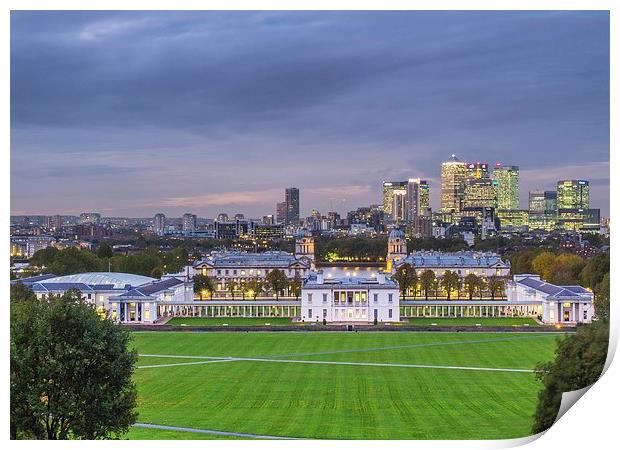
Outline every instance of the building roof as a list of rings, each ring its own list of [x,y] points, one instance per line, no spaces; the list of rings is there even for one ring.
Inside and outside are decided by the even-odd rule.
[[[49,279],[57,277],[57,275],[53,274],[40,274],[42,275],[38,275],[30,277],[20,278],[13,280],[11,280],[11,284],[20,283],[27,285]]]
[[[369,278],[365,277],[336,277],[332,278],[324,277],[322,282],[319,280],[316,273],[312,273],[304,283],[303,288],[306,289],[322,289],[335,287],[352,288],[362,288],[385,289],[398,289],[398,283],[382,274],[384,277],[373,277]]]
[[[207,258],[201,260],[194,263],[194,267],[199,267],[203,265],[208,265],[215,268],[243,268],[247,267],[260,268],[271,268],[288,267],[296,263],[300,264],[309,268],[311,263],[309,259],[303,257],[299,258],[292,254],[282,251],[268,251],[261,253],[233,252],[214,252]]]
[[[400,239],[404,239],[405,237],[405,235],[403,231],[399,229],[395,228],[390,231],[388,239],[390,240],[400,238]]]
[[[549,297],[556,298],[578,298],[583,297],[591,299],[593,295],[590,291],[579,286],[558,286],[541,280],[538,278],[527,277],[519,279],[515,282],[545,294]]]
[[[124,288],[128,285],[134,287],[155,281],[157,279],[140,275],[116,272],[89,272],[85,273],[82,273],[57,277],[46,279],[46,283],[83,283],[89,285],[103,285],[107,286],[112,285],[115,289]]]
[[[139,298],[153,298],[152,295],[183,284],[185,283],[181,280],[173,277],[162,280],[157,280],[151,283],[137,287],[119,295],[111,298],[112,299]]]
[[[510,267],[510,263],[502,260],[499,255],[492,253],[468,252],[454,252],[450,253],[436,252],[416,252],[395,263],[396,268],[402,264],[407,263],[420,268],[428,267],[481,268],[486,268],[499,266],[502,267]]]

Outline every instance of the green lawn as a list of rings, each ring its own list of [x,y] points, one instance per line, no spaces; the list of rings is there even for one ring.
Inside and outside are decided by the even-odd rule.
[[[279,332],[237,333],[135,332],[135,345],[141,355],[135,377],[139,393],[139,422],[183,427],[268,435],[313,438],[401,439],[492,439],[528,436],[540,386],[531,372],[480,370],[484,368],[532,370],[538,362],[552,359],[558,334],[528,333],[395,333],[336,333]],[[127,436],[138,440],[155,436],[167,439],[220,437],[193,433],[134,429]],[[443,366],[449,367],[400,367],[392,364]],[[262,358],[268,361],[230,360],[232,358]],[[473,366],[476,370],[456,369]]]
[[[481,327],[489,326],[522,326],[537,327],[542,326],[533,319],[529,318],[508,317],[504,318],[479,318],[461,317],[459,318],[412,318],[408,319],[408,325],[430,326],[435,323],[438,326],[477,326],[479,323]]]
[[[286,325],[293,325],[292,318],[272,317],[255,317],[251,318],[235,317],[190,317],[186,318],[180,317],[174,317],[167,322],[168,325],[205,326],[264,326],[269,323],[271,326]]]
[[[190,432],[153,429],[149,429],[136,427],[132,427],[127,435],[124,436],[124,439],[140,440],[193,440],[236,439],[233,437],[224,436],[202,433]]]

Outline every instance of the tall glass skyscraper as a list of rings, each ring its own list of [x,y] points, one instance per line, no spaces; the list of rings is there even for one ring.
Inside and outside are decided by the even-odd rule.
[[[394,191],[402,191],[407,189],[407,181],[383,181],[383,211],[386,218],[393,216],[394,196]]]
[[[286,224],[298,224],[300,215],[300,202],[299,189],[295,187],[285,188],[286,217]]]
[[[519,181],[519,166],[497,164],[493,171],[493,178],[496,182],[497,192],[497,208],[500,210],[515,210],[519,209],[520,202]]]
[[[449,160],[441,164],[441,208],[442,212],[448,212],[453,211],[460,212],[464,193],[464,185],[467,178],[467,164],[461,161],[453,154]]]
[[[557,209],[589,209],[589,181],[585,180],[560,180],[557,184]]]

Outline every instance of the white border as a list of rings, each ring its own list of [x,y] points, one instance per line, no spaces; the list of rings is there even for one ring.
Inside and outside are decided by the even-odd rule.
[[[1,3],[2,44],[0,48],[0,84],[2,91],[2,107],[0,111],[2,138],[2,204],[4,238],[1,251],[6,255],[9,249],[10,181],[10,140],[9,63],[10,44],[9,40],[10,10],[68,9],[169,10],[194,10],[205,9],[222,10],[239,9],[262,10],[287,10],[314,9],[337,10],[359,9],[380,10],[472,10],[611,10],[611,123],[616,125],[611,127],[611,172],[620,168],[617,160],[620,99],[618,89],[620,74],[618,58],[620,54],[619,9],[618,2],[613,0],[494,0],[448,0],[440,2],[424,1],[342,1],[338,0],[290,1],[221,1],[177,0],[173,2],[161,0],[142,1],[132,0],[85,0],[6,0]],[[531,441],[528,448],[546,450],[551,446],[567,449],[593,447],[607,448],[614,440],[617,423],[616,409],[620,399],[620,370],[617,363],[610,366],[600,381],[543,436],[535,440],[531,438],[513,441],[382,441],[354,441],[351,445],[369,448],[386,445],[395,448],[451,448],[468,449],[505,448]],[[337,441],[273,441],[265,442],[235,441],[177,442],[174,447],[194,447],[240,448],[250,446],[257,448],[309,448],[319,445],[325,448],[337,448],[347,444]],[[8,397],[9,377],[8,276],[1,279],[5,294],[2,326],[3,384],[5,388],[0,423],[4,438],[8,439],[9,416]],[[136,442],[105,441],[88,443],[78,442],[11,442],[11,446],[20,448],[44,445],[51,448],[73,448],[86,446],[135,448]],[[613,317],[610,356],[615,352],[618,335],[619,299],[614,297]],[[618,218],[615,200],[619,186],[614,176],[610,179],[610,213],[612,228]],[[154,441],[146,444],[155,448],[167,448],[171,443],[163,441]],[[619,271],[612,254],[612,280],[618,280]],[[618,293],[617,284],[612,285],[612,298]],[[9,262],[6,256],[3,265],[7,275]]]

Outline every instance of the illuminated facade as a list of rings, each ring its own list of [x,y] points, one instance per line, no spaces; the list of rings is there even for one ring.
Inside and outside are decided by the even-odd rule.
[[[557,195],[556,191],[531,191],[529,194],[529,213],[528,220],[529,228],[533,230],[540,230],[551,231],[556,228],[558,215],[557,212]]]
[[[529,226],[529,211],[525,210],[520,210],[516,209],[504,210],[500,209],[496,211],[496,216],[499,220],[501,229],[512,228],[522,229]]]
[[[313,273],[303,284],[301,299],[301,315],[300,320],[304,322],[324,322],[328,323],[341,322],[363,323],[400,322],[399,288],[398,284],[380,272],[368,278],[356,277],[324,277],[323,272]]]
[[[519,166],[504,166],[498,163],[493,172],[493,179],[495,180],[497,188],[497,208],[503,210],[518,210],[520,205],[519,194]]]
[[[589,181],[585,180],[562,180],[557,182],[557,209],[589,209]]]
[[[467,171],[466,178],[480,179],[489,178],[489,172],[488,163],[483,163],[477,162],[475,163],[467,163]]]
[[[467,177],[467,164],[461,161],[453,154],[449,161],[441,163],[441,209],[444,213],[452,211],[459,212],[461,208],[461,204],[464,192],[464,184]]]
[[[475,179],[468,179],[465,184],[464,194],[462,204],[462,208],[482,207],[491,208],[497,208],[497,197],[496,180],[487,179]]]
[[[407,182],[393,182],[385,181],[382,183],[383,191],[383,210],[385,217],[392,217],[393,212],[394,196],[395,191],[406,191],[407,187]]]

